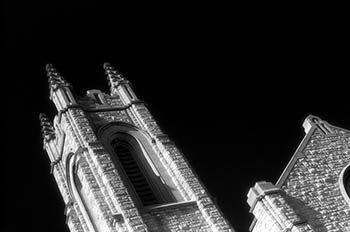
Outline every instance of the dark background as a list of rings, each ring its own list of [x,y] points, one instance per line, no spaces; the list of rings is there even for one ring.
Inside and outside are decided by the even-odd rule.
[[[6,152],[2,155],[5,175],[5,224],[1,224],[1,231],[68,231],[65,224],[64,205],[53,177],[49,173],[49,159],[43,149],[38,117],[39,112],[46,112],[52,119],[56,112],[50,100],[45,69],[45,63],[53,63],[60,73],[73,85],[76,94],[83,95],[88,89],[100,89],[108,93],[108,87],[102,66],[105,61],[110,62],[133,83],[134,89],[139,98],[146,101],[150,110],[161,127],[184,153],[227,218],[237,231],[247,231],[252,218],[246,200],[246,194],[256,181],[265,180],[275,183],[304,136],[302,124],[307,114],[314,114],[335,125],[350,129],[349,108],[349,50],[347,32],[342,13],[326,5],[301,6],[295,5],[286,6],[249,4],[245,5],[197,4],[179,4],[149,3],[142,5],[135,2],[129,6],[116,3],[98,3],[91,1],[76,1],[67,4],[61,1],[40,3],[9,1],[5,3],[5,63],[5,73],[2,77],[2,85]]]

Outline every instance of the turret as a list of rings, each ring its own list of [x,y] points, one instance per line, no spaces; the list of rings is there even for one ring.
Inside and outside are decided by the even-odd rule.
[[[105,70],[105,73],[109,82],[111,95],[115,95],[119,93],[124,103],[125,104],[129,104],[133,102],[138,101],[138,99],[132,90],[131,85],[131,83],[116,70],[110,63],[106,62],[103,66]]]
[[[71,91],[71,86],[63,77],[60,73],[56,71],[52,64],[47,64],[46,67],[47,74],[50,91],[50,98],[54,103],[58,111],[65,110],[67,107],[72,106],[77,104],[73,95]]]

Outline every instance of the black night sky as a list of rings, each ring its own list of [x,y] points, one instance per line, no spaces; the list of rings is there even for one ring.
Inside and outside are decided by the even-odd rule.
[[[161,127],[184,153],[206,187],[237,232],[247,231],[252,218],[246,200],[246,194],[256,181],[266,180],[275,183],[304,136],[302,125],[304,118],[309,114],[314,114],[335,125],[350,129],[349,90],[349,39],[342,14],[323,6],[321,10],[305,6],[266,6],[250,5],[174,4],[139,4],[135,2],[131,5],[76,1],[67,4],[60,1],[40,3],[9,1],[5,5],[5,73],[2,77],[3,106],[2,111],[5,115],[6,151],[2,154],[5,174],[5,211],[5,224],[1,224],[1,231],[29,231],[44,232],[68,231],[65,224],[64,205],[53,177],[49,173],[49,159],[43,150],[38,114],[45,111],[52,119],[56,112],[50,101],[45,68],[45,63],[52,63],[73,86],[76,94],[83,95],[88,89],[100,89],[108,93],[108,86],[102,66],[107,60],[133,83],[133,87],[138,97],[148,103],[148,107]]]

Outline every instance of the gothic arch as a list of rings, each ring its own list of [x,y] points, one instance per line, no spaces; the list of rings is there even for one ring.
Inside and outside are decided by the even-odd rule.
[[[132,134],[134,136],[140,137],[139,136],[138,134],[141,134],[149,139],[149,136],[145,136],[145,133],[141,132],[139,128],[131,124],[123,122],[110,122],[100,127],[97,132],[97,137],[103,142],[102,140],[109,138],[107,137],[109,136],[117,131],[119,131]]]
[[[66,162],[66,173],[68,186],[72,199],[72,201],[77,203],[85,221],[89,231],[96,232],[98,231],[96,229],[92,222],[91,217],[89,214],[85,204],[80,193],[79,186],[77,186],[77,182],[78,178],[76,171],[77,171],[77,156],[81,151],[81,149],[78,149],[75,153],[71,152],[67,155]]]
[[[121,171],[123,179],[131,195],[132,195],[137,199],[136,204],[142,207],[183,201],[183,198],[175,186],[171,178],[162,165],[157,154],[152,147],[152,139],[147,133],[132,125],[122,122],[112,122],[101,127],[98,131],[97,136],[111,156],[113,162],[117,168]]]
[[[346,201],[349,205],[350,207],[350,164],[343,169],[340,175],[339,182],[340,190]]]

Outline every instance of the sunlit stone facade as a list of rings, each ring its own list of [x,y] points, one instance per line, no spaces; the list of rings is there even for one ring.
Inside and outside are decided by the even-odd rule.
[[[328,231],[337,232],[350,232],[350,208],[349,189],[350,185],[349,181],[350,171],[350,131],[332,125],[315,116],[309,115],[304,122],[305,136],[285,170],[278,181],[275,186],[269,182],[259,182],[248,192],[248,203],[251,208],[251,212],[255,217],[250,229],[254,232],[278,232],[283,231],[302,232],[307,231],[324,232]]]
[[[105,63],[104,68],[110,87],[110,93],[105,93],[98,90],[89,90],[85,96],[81,97],[74,94],[70,85],[51,65],[47,65],[47,75],[49,80],[50,98],[56,107],[57,113],[52,122],[44,113],[40,115],[44,141],[44,148],[47,152],[51,163],[51,171],[56,180],[57,184],[66,206],[67,225],[72,232],[165,231],[234,231],[210,197],[198,178],[183,155],[174,144],[161,130],[143,102],[137,98],[128,80],[121,75],[109,64]]]

